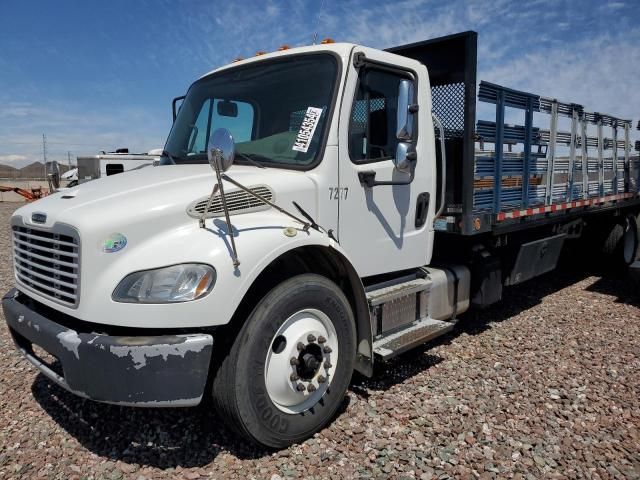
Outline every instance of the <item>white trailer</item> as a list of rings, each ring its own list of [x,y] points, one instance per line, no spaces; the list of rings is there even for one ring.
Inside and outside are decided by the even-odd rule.
[[[487,305],[501,299],[503,286],[516,284],[553,269],[564,244],[583,242],[590,260],[608,254],[612,262],[625,267],[635,259],[638,243],[638,159],[631,156],[630,121],[586,112],[584,108],[482,82],[477,98],[495,105],[495,118],[476,123],[476,34],[467,33],[384,51],[346,43],[287,49],[226,65],[197,80],[188,91],[177,115],[159,166],[95,180],[22,207],[12,216],[15,286],[2,300],[6,320],[17,347],[51,381],[82,397],[121,405],[164,407],[193,406],[209,396],[225,421],[242,437],[276,449],[305,439],[328,423],[340,405],[354,370],[372,376],[373,365],[452,330],[458,317],[472,305]],[[525,118],[522,127],[504,124],[504,107],[519,109]],[[532,126],[533,111],[552,120],[548,129]],[[571,118],[571,133],[556,128],[558,115]],[[37,355],[36,344],[58,360],[51,363]],[[586,124],[597,126],[597,136],[588,136]]]
[[[80,184],[100,178],[132,170],[143,168],[152,165],[160,160],[160,154],[152,151],[146,154],[114,153],[103,153],[95,155],[77,157],[77,179]]]

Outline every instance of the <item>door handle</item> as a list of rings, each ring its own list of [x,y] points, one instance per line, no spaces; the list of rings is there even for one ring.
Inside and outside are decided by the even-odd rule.
[[[430,196],[429,192],[424,192],[419,194],[417,198],[416,209],[415,224],[415,228],[421,228],[425,224],[427,216],[429,204]]]

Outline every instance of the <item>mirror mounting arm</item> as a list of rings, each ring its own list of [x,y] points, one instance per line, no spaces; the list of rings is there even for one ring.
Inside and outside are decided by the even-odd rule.
[[[362,171],[357,174],[360,182],[363,187],[370,188],[377,186],[399,186],[411,184],[413,182],[415,175],[415,161],[417,158],[416,152],[410,152],[407,156],[408,160],[412,161],[412,166],[410,172],[410,176],[407,180],[397,181],[376,181],[375,179],[377,171]]]
[[[269,206],[288,216],[294,220],[302,224],[304,232],[308,232],[309,228],[313,228],[318,230],[317,225],[306,222],[298,217],[294,215],[246,187],[225,174],[221,174],[221,178],[231,183],[238,188],[244,192],[249,194],[260,201]]]
[[[178,102],[182,101],[187,97],[185,96],[180,96],[178,97],[177,97],[172,100],[172,104],[173,122],[175,122],[179,108],[177,104],[178,104]]]
[[[218,157],[213,163],[217,179],[217,183],[220,193],[220,197],[227,226],[230,241],[232,249],[232,259],[233,265],[237,268],[240,264],[235,243],[234,236],[233,226],[231,222],[223,186],[221,169],[220,168],[222,152],[218,149],[216,149],[214,154]],[[213,194],[208,201],[211,202],[213,198]],[[208,208],[206,208],[204,213],[208,212]]]

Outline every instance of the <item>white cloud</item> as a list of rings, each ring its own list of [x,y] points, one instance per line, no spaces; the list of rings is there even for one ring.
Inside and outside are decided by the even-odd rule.
[[[42,143],[42,133],[46,134],[48,159],[67,163],[68,151],[73,157],[84,154],[95,154],[102,150],[109,151],[122,147],[127,147],[133,152],[143,152],[163,146],[170,124],[168,117],[160,118],[143,109],[130,107],[119,107],[103,108],[97,111],[84,104],[67,102],[61,103],[52,100],[41,104],[6,102],[6,108],[0,109],[0,163],[7,162],[20,166],[43,160]]]
[[[625,118],[636,119],[640,116],[640,90],[636,87],[639,77],[640,51],[637,46],[640,39],[640,30],[628,32],[624,39],[605,36],[547,48],[531,52],[482,70],[480,77],[486,80],[568,102],[580,103],[589,111],[597,111]]]
[[[318,36],[383,48],[468,30],[478,30],[479,78],[511,87],[582,104],[588,109],[636,119],[640,116],[640,31],[636,17],[622,14],[629,5],[623,1],[591,2],[578,9],[572,0],[530,0],[524,3],[505,0],[487,0],[435,2],[431,0],[400,0],[392,2],[374,2],[367,0],[325,0],[318,24]],[[291,0],[269,1],[250,5],[244,2],[205,2],[197,7],[197,14],[159,16],[153,31],[148,32],[147,62],[166,74],[160,81],[176,83],[176,75],[184,81],[185,72],[193,72],[193,78],[239,56],[253,55],[257,50],[273,51],[282,44],[293,46],[311,44],[321,1]],[[50,156],[64,161],[67,149],[76,154],[127,147],[134,151],[145,151],[163,144],[170,127],[169,109],[127,105],[96,108],[93,98],[75,98],[73,102],[58,100],[54,97],[41,102],[15,102],[14,97],[4,98],[0,90],[0,156],[25,156],[24,162],[42,160],[41,133],[47,133]],[[137,79],[113,74],[108,81],[96,82],[91,89],[100,97],[126,98],[131,82],[154,82],[153,76]],[[109,60],[112,71],[126,71],[130,59],[125,52],[113,51]],[[34,91],[33,80],[26,77],[19,87],[25,99]],[[170,11],[174,4],[167,0],[161,9],[155,0],[146,2],[148,9]],[[109,35],[98,29],[98,35]]]
[[[18,163],[22,165],[29,161],[29,157],[28,157],[24,155],[11,154],[7,155],[0,155],[0,164],[11,164]]]

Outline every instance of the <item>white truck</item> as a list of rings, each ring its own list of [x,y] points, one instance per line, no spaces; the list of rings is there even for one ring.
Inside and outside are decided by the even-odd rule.
[[[160,166],[95,180],[17,209],[11,220],[16,287],[3,297],[4,315],[18,349],[50,380],[81,397],[121,405],[162,407],[195,406],[208,397],[233,429],[247,439],[276,449],[305,439],[328,423],[341,403],[354,370],[370,377],[375,364],[451,331],[458,316],[472,305],[485,306],[501,299],[503,286],[517,284],[554,269],[563,246],[572,242],[589,245],[591,258],[606,254],[621,267],[634,261],[638,244],[638,159],[631,150],[630,121],[587,112],[581,107],[483,82],[476,88],[476,33],[464,33],[383,51],[341,42],[287,49],[226,65],[198,79],[188,90],[166,142]],[[476,121],[476,102],[490,103],[496,118]],[[524,114],[522,126],[504,124],[505,107]],[[548,129],[532,124],[533,113],[551,121]],[[571,127],[566,131],[559,127],[560,119]]]

